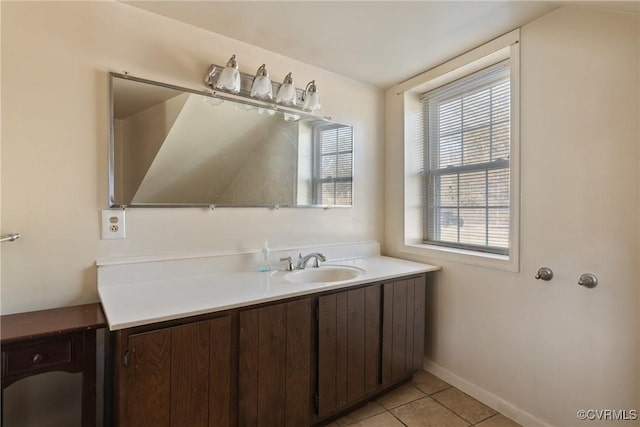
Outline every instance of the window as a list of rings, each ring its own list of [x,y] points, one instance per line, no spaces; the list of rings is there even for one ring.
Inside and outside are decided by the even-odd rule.
[[[424,208],[423,243],[505,255],[509,255],[510,217],[510,169],[511,113],[510,61],[506,60],[423,94],[421,98],[425,130],[424,153]]]
[[[389,235],[390,245],[400,252],[434,264],[442,260],[514,272],[519,271],[520,142],[519,138],[520,56],[519,30],[516,29],[391,88],[386,92],[387,130],[387,144],[395,144],[397,140],[403,141],[403,153],[394,152],[387,171],[393,180],[402,161],[403,181],[392,188],[402,189],[402,193],[391,191],[386,194],[387,220],[393,224],[393,229],[402,230],[402,235]]]
[[[345,125],[333,125],[327,126],[319,125],[314,128],[314,150],[313,197],[316,204],[329,205],[352,205],[353,157],[353,128]]]

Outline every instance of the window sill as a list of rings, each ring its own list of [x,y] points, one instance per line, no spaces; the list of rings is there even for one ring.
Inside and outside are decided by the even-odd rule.
[[[462,263],[482,267],[513,272],[519,272],[519,265],[517,257],[512,254],[508,256],[481,252],[426,244],[405,243],[399,252],[411,255]]]

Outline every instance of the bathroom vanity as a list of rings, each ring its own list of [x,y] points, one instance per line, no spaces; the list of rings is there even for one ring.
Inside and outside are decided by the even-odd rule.
[[[163,426],[307,426],[320,424],[406,380],[422,367],[424,348],[425,302],[425,274],[440,267],[377,256],[339,262],[333,268],[360,269],[357,277],[344,281],[317,283],[300,283],[287,280],[286,273],[223,273],[195,275],[182,280],[160,273],[154,278],[141,279],[140,273],[124,274],[128,266],[115,266],[120,272],[99,274],[99,290],[114,341],[112,357],[115,372],[114,399],[115,425],[132,427],[144,425]],[[120,281],[125,275],[134,279],[133,284]],[[153,270],[146,264],[142,269]]]

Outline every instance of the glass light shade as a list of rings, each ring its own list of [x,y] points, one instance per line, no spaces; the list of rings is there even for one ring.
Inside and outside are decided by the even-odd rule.
[[[290,105],[295,106],[296,102],[297,95],[295,87],[291,84],[287,83],[283,83],[280,87],[276,100],[276,102],[286,105]]]
[[[215,88],[225,90],[234,93],[239,93],[241,85],[241,79],[239,71],[235,68],[230,66],[226,66],[222,71],[219,76],[216,83]]]
[[[273,94],[272,89],[272,85],[271,81],[267,75],[264,76],[260,75],[255,77],[253,84],[251,89],[250,96],[261,99],[272,99]]]
[[[315,111],[320,110],[321,107],[319,93],[317,92],[307,92],[306,95],[303,107],[304,110],[309,111]]]
[[[295,114],[284,113],[284,117],[285,121],[296,121],[300,119],[300,116]]]

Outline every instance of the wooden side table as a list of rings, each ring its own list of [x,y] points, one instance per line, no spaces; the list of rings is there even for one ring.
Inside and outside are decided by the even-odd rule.
[[[0,316],[0,341],[2,357],[1,366],[1,375],[2,391],[14,382],[23,378],[51,371],[82,372],[82,427],[96,427],[96,329],[104,328],[106,324],[101,305],[97,303],[89,304]]]

